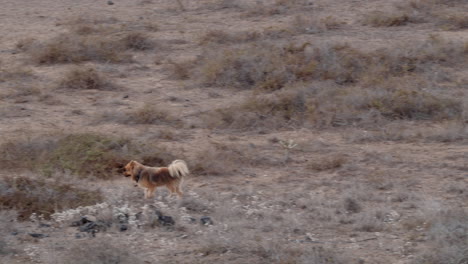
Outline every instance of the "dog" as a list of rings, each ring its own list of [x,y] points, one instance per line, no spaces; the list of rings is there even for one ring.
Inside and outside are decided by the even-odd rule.
[[[145,189],[144,193],[146,199],[154,197],[154,194],[157,187],[166,186],[170,190],[172,194],[176,193],[180,198],[184,194],[181,190],[181,186],[184,177],[186,177],[190,172],[184,160],[175,160],[167,167],[154,167],[146,166],[136,161],[132,160],[124,167],[124,171],[123,173],[125,177],[131,177],[131,180],[135,182],[137,187],[138,186]]]

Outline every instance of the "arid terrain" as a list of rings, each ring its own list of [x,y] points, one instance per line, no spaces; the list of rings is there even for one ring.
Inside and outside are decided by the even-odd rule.
[[[468,264],[468,2],[464,0],[199,0],[101,0],[44,0],[36,1],[2,0],[0,4],[0,245],[0,263],[291,263],[330,264],[340,263]],[[181,199],[161,187],[154,198],[144,199],[144,191],[122,175],[122,166],[131,160],[161,168],[176,159],[184,159],[192,173],[185,180]]]

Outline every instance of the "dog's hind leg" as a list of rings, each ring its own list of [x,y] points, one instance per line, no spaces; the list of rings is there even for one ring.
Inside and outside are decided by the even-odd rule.
[[[152,198],[154,197],[156,188],[150,188],[146,189],[148,190],[148,198]]]
[[[172,192],[177,194],[180,197],[184,196],[183,195],[183,193],[180,188],[181,188],[181,181],[176,181],[178,182],[174,183],[174,185],[172,185],[173,190],[171,190]]]

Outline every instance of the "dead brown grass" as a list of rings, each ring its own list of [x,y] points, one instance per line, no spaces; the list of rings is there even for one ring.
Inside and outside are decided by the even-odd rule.
[[[412,1],[405,1],[395,5],[397,9],[407,15],[409,20],[413,22],[421,22],[432,23],[445,30],[459,30],[467,28],[468,24],[465,13],[458,11],[466,8],[466,2],[455,0],[456,1],[446,0],[414,0]]]
[[[194,157],[189,160],[191,171],[194,175],[228,175],[241,170],[242,167],[255,161],[254,155],[252,154],[253,150],[245,146],[232,144],[227,144],[216,142],[211,142],[211,144],[206,147],[201,149],[195,153]]]
[[[137,32],[129,32],[124,35],[121,40],[122,41],[125,48],[125,49],[129,49],[139,51],[150,50],[156,47],[156,43],[145,33],[136,31]]]
[[[228,32],[221,30],[209,30],[203,35],[199,39],[200,45],[205,45],[211,43],[221,44],[236,43],[241,43],[258,40],[262,37],[262,33],[255,31],[233,32]]]
[[[342,167],[347,161],[346,157],[343,155],[331,155],[325,157],[308,162],[307,167],[309,169],[316,171],[323,171],[337,169]]]
[[[285,128],[289,128],[301,125],[306,121],[309,112],[314,110],[308,106],[304,92],[290,91],[286,91],[268,95],[259,95],[251,97],[240,103],[229,107],[218,109],[204,115],[205,124],[209,127],[217,128],[249,130],[250,129],[259,129],[270,128],[274,129]]]
[[[154,166],[161,165],[166,165],[174,159],[173,152],[166,149],[162,146],[144,146],[143,144],[124,138],[115,137],[102,134],[88,133],[61,135],[52,135],[7,142],[3,143],[0,147],[0,163],[4,169],[23,170],[29,170],[50,177],[57,173],[70,173],[82,178],[111,179],[117,177],[122,177],[121,170],[122,166],[132,159],[136,160],[140,160]]]
[[[38,64],[74,63],[89,61],[119,63],[131,61],[131,56],[126,52],[122,43],[109,36],[83,36],[68,34],[63,34],[58,36],[29,49],[28,52],[31,56],[33,61]]]
[[[270,91],[279,89],[297,82],[305,82],[315,80],[332,80],[340,84],[351,84],[364,81],[368,83],[377,82],[376,78],[385,78],[408,75],[417,72],[423,72],[428,65],[440,65],[461,63],[461,58],[466,58],[468,54],[464,42],[449,42],[437,36],[432,36],[425,42],[419,43],[410,48],[403,48],[381,49],[371,52],[363,52],[347,44],[316,45],[306,42],[300,45],[290,43],[285,45],[275,45],[270,42],[258,42],[247,45],[239,45],[216,51],[207,51],[199,62],[200,66],[199,71],[193,73],[192,77],[199,79],[205,85],[225,87],[234,87],[240,89],[258,89]]]
[[[112,83],[94,68],[90,67],[77,66],[71,69],[67,72],[65,74],[58,84],[58,87],[63,89],[84,90],[90,89],[103,90],[114,90],[118,88],[117,85]]]
[[[10,210],[14,209],[18,211],[18,219],[23,220],[28,220],[29,216],[34,213],[41,215],[47,218],[57,210],[61,210],[65,209],[94,204],[101,201],[102,197],[99,191],[78,188],[71,184],[46,180],[39,178],[34,179],[26,177],[5,177],[1,179],[2,185],[2,189],[0,193],[0,208]]]
[[[172,114],[162,106],[155,104],[147,103],[131,111],[125,112],[106,112],[101,115],[98,119],[98,121],[109,122],[117,122],[122,124],[133,125],[156,125],[167,124],[180,125],[180,121]]]
[[[428,263],[426,264],[449,263],[465,263],[468,259],[468,225],[467,227],[468,213],[466,210],[452,208],[445,211],[430,215],[425,216],[430,218],[425,220],[431,224],[427,232],[430,237],[431,244],[429,248],[420,253],[412,263],[417,264]]]
[[[375,27],[384,27],[401,26],[405,25],[410,22],[410,17],[408,14],[404,13],[398,13],[396,12],[390,13],[379,11],[375,11],[365,15],[362,21],[363,25],[369,25]]]

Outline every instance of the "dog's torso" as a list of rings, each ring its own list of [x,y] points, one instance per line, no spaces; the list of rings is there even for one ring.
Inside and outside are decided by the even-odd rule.
[[[175,178],[170,175],[168,168],[164,167],[160,168],[154,167],[142,166],[141,170],[136,180],[137,180],[138,186],[145,188],[149,188],[163,186],[175,180]]]

